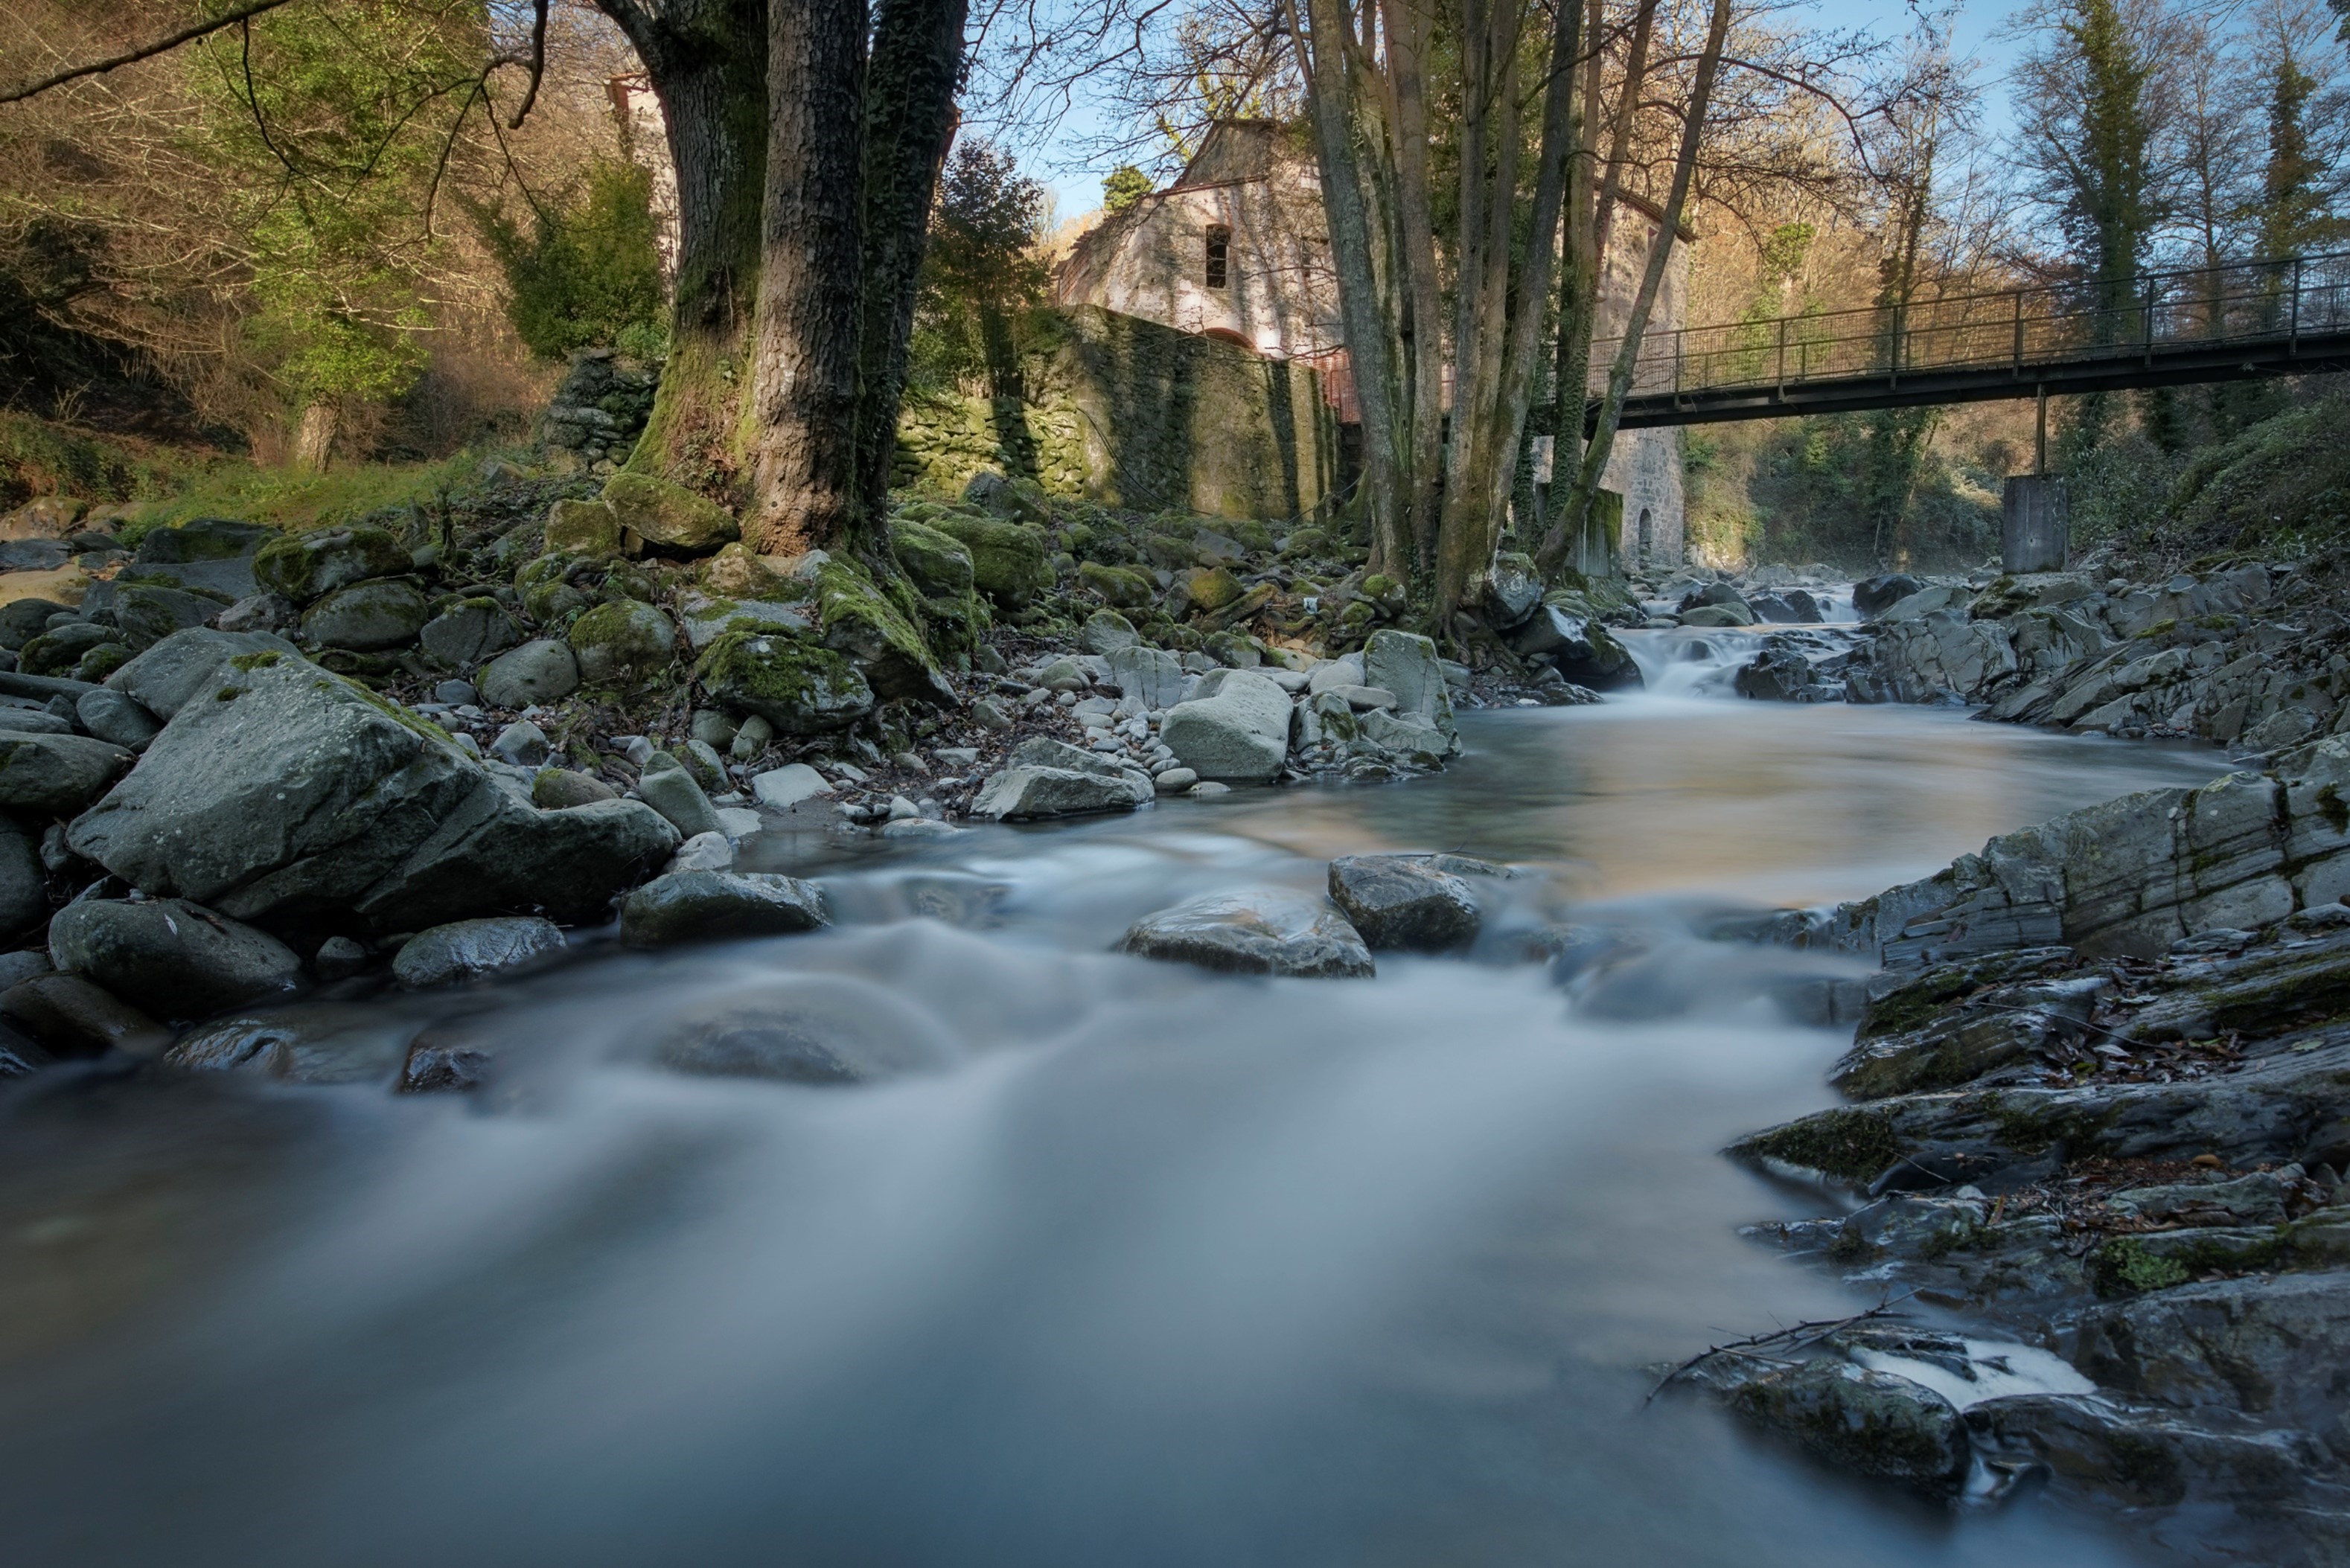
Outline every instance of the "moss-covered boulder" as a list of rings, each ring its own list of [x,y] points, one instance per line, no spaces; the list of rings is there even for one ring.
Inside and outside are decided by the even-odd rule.
[[[1197,567],[1180,575],[1177,580],[1195,609],[1211,612],[1224,608],[1237,601],[1244,591],[1239,580],[1227,567]]]
[[[606,485],[602,499],[622,526],[653,547],[688,554],[705,554],[739,536],[739,525],[733,517],[711,501],[676,483],[643,474],[623,472],[613,477]]]
[[[1224,521],[1221,530],[1252,554],[1271,553],[1278,547],[1269,526],[1263,521],[1250,518]]]
[[[1008,608],[1021,608],[1052,587],[1055,580],[1047,541],[1043,531],[1029,524],[942,508],[933,515],[936,528],[963,545],[972,557],[976,589]]]
[[[847,657],[808,636],[775,628],[727,632],[711,644],[696,665],[696,677],[713,701],[733,711],[764,718],[780,732],[801,735],[845,729],[874,709],[874,691]]]
[[[670,618],[653,607],[629,599],[619,599],[591,607],[572,624],[567,639],[576,658],[583,681],[589,686],[633,690],[642,686],[671,663],[675,649],[676,629]]]
[[[425,597],[414,581],[405,578],[378,578],[340,587],[316,601],[302,618],[303,635],[317,647],[374,653],[413,644],[429,618]]]
[[[1120,608],[1140,608],[1154,603],[1157,596],[1157,584],[1148,574],[1130,568],[1107,566],[1088,560],[1080,564],[1076,570],[1080,583],[1097,594],[1110,606]]]
[[[298,605],[307,605],[338,589],[369,579],[393,576],[411,569],[411,553],[385,530],[361,524],[282,535],[264,544],[255,556],[252,568],[255,580],[265,589],[280,594]]]
[[[908,607],[896,602],[859,567],[846,560],[831,560],[817,569],[816,583],[821,636],[826,647],[851,657],[864,668],[873,689],[887,701],[911,699],[947,706],[955,701]]]
[[[953,598],[972,591],[975,582],[973,556],[968,548],[950,535],[911,517],[900,516],[890,521],[889,534],[891,548],[898,563],[926,597]]]
[[[775,558],[760,556],[740,542],[728,544],[699,566],[695,574],[703,589],[716,598],[742,600],[792,600],[810,597],[809,585],[785,572]]]
[[[588,593],[571,580],[576,570],[584,565],[580,558],[567,554],[548,553],[524,564],[516,572],[515,584],[527,616],[542,627],[560,627],[585,609],[592,600]]]
[[[619,556],[621,546],[619,520],[611,508],[601,500],[558,499],[551,506],[543,535],[546,550],[577,556],[602,558]]]

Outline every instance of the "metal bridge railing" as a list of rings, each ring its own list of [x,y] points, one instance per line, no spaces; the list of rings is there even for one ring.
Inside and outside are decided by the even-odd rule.
[[[2281,339],[2350,330],[2350,251],[2281,261],[2234,263],[2213,268],[2154,272],[2112,286],[2085,281],[1916,301],[1905,306],[1859,308],[1648,333],[1638,353],[1631,393],[1643,396],[1795,386],[1806,382],[1898,378],[1919,371],[2012,369],[2024,382],[2034,366],[2141,358],[2152,363],[2164,348]],[[1621,336],[1593,342],[1591,395],[1602,394]]]

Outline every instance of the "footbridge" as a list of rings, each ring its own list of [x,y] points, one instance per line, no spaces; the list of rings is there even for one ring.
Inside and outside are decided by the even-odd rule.
[[[2350,369],[2350,251],[2287,260],[2147,274],[2126,284],[2069,283],[1939,297],[1902,306],[1790,316],[1646,334],[1619,427],[1637,429],[1912,406],[2064,395]],[[1590,421],[1622,339],[1595,340]]]

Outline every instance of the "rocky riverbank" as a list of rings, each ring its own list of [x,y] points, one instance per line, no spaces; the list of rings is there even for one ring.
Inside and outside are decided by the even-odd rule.
[[[123,515],[50,498],[1,519],[0,703],[0,1073],[118,1050],[151,1056],[191,1022],[335,985],[436,987],[549,961],[601,931],[634,946],[808,929],[827,918],[814,885],[736,867],[755,836],[910,839],[1314,777],[1388,781],[1440,767],[1456,753],[1455,706],[1594,701],[1558,672],[1557,647],[1607,642],[1579,604],[1548,605],[1528,575],[1496,574],[1519,628],[1541,622],[1546,658],[1479,644],[1463,665],[1395,624],[1401,598],[1327,532],[1077,507],[988,475],[962,501],[908,498],[889,531],[900,576],[816,553],[785,561],[751,554],[727,514],[681,489],[632,477],[532,476],[494,464],[477,489],[427,508],[298,532],[212,518],[140,531]]]
[[[2201,787],[2139,794],[1996,839],[1934,877],[1832,910],[1786,913],[1762,925],[1763,940],[1862,954],[1884,965],[1861,989],[1855,1043],[1830,1076],[1849,1104],[1745,1137],[1728,1154],[1820,1199],[1820,1218],[1753,1226],[1754,1239],[1839,1276],[1897,1310],[1780,1334],[1700,1356],[1678,1375],[1834,1465],[1957,1501],[1993,1501],[2029,1483],[2078,1506],[2121,1511],[2166,1538],[2263,1563],[2336,1563],[2350,1556],[2350,940],[2349,740],[2327,739]]]

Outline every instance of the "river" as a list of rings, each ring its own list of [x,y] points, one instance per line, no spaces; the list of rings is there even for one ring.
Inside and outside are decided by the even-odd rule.
[[[0,1097],[0,1511],[12,1564],[278,1565],[1274,1564],[2111,1564],[2146,1561],[2147,1544],[2037,1503],[1955,1514],[1835,1479],[1677,1397],[1642,1408],[1648,1364],[1750,1331],[1867,1305],[1734,1233],[1804,1205],[1715,1156],[1734,1135],[1827,1103],[1821,1075],[1849,1035],[1794,1022],[1775,999],[1823,961],[1702,939],[1727,913],[1871,894],[2019,826],[2130,790],[2208,777],[2219,756],[1969,722],[1960,712],[1636,696],[1595,707],[1464,715],[1465,756],[1448,774],[1400,784],[1264,791],[870,853],[765,842],[761,862],[824,876],[842,924],[824,934],[646,957],[603,947],[567,967],[480,992],[345,1007],[345,1024],[400,1039],[419,1017],[485,1044],[497,1072],[478,1096],[390,1096],[380,1087],[50,1072]],[[1382,958],[1374,981],[1264,981],[1142,962],[1107,950],[1133,918],[1206,889],[1319,886],[1329,856],[1440,847],[1519,865],[1470,959]],[[853,1087],[683,1075],[655,1060],[677,1023],[728,1011],[787,1014],[900,1075]],[[1523,953],[1532,932],[1570,919],[1646,955],[1565,986]]]

